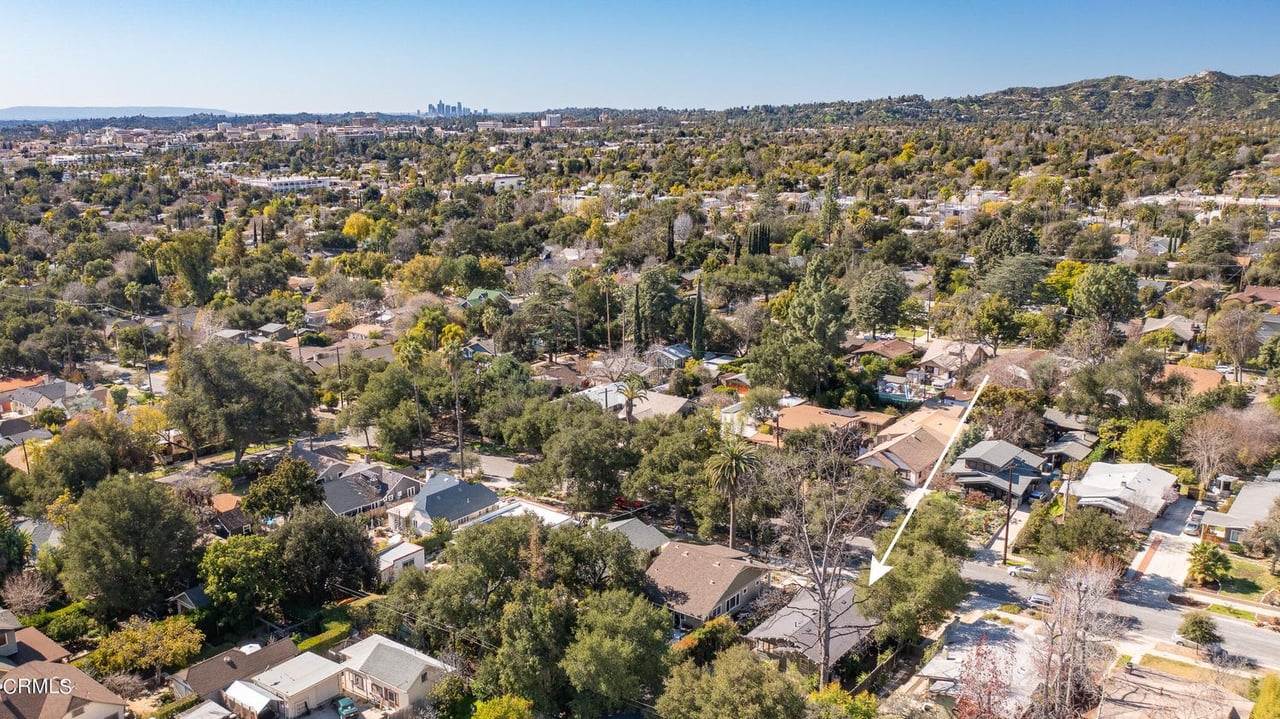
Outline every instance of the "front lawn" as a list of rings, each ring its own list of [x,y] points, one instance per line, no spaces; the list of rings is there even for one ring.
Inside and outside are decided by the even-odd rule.
[[[1257,622],[1257,615],[1253,612],[1229,606],[1214,604],[1210,604],[1207,611],[1232,618],[1246,620],[1252,622]]]
[[[1153,655],[1146,655],[1138,662],[1139,666],[1183,678],[1193,682],[1220,682],[1222,687],[1243,696],[1249,691],[1250,683],[1248,679],[1232,675],[1186,662],[1175,660]]]
[[[1220,581],[1220,589],[1223,594],[1259,602],[1267,592],[1280,586],[1280,578],[1270,574],[1268,563],[1254,561],[1239,556],[1231,555],[1231,576]]]

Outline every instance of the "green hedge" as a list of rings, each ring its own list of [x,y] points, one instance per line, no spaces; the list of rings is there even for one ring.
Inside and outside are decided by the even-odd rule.
[[[340,606],[325,610],[319,620],[322,628],[320,632],[298,643],[298,652],[307,652],[322,653],[346,639],[351,633],[353,624],[346,607]]]
[[[312,652],[321,654],[345,640],[351,633],[353,624],[349,621],[331,622],[325,624],[325,631],[308,638],[298,644],[298,652]]]
[[[150,715],[151,719],[169,719],[181,713],[198,705],[202,701],[196,693],[160,706]]]
[[[36,628],[45,633],[50,624],[56,622],[64,623],[78,621],[82,618],[86,621],[88,620],[87,603],[82,601],[74,603],[53,611],[43,611],[36,614],[27,616],[23,620],[26,626]]]

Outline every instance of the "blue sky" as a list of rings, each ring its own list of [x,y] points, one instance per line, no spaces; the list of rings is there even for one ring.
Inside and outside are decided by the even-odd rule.
[[[1235,74],[1280,74],[1280,2],[1273,0],[1230,2],[1117,0],[1036,2],[845,0],[635,2],[558,0],[355,1],[297,0],[122,0],[0,0],[0,105],[183,105],[247,112],[415,111],[441,99],[498,112],[576,106],[706,108],[919,94],[934,97],[980,93],[1017,85],[1049,85],[1108,75],[1173,78],[1212,68]]]

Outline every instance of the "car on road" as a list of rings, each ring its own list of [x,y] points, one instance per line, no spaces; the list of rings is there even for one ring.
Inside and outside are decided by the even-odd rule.
[[[1201,644],[1185,637],[1175,630],[1172,635],[1174,642],[1177,646],[1193,648],[1210,657],[1224,657],[1226,653],[1220,644],[1215,643],[1209,644]]]
[[[1017,566],[1013,566],[1008,569],[1008,574],[1010,577],[1021,578],[1034,578],[1038,573],[1037,568],[1031,565],[1021,565]]]
[[[1193,517],[1188,520],[1184,526],[1183,531],[1185,534],[1198,536],[1201,532],[1201,521],[1197,518]]]
[[[1029,497],[1031,501],[1047,501],[1053,498],[1052,490],[1046,487],[1036,486],[1029,491],[1027,496]]]
[[[1046,595],[1037,593],[1032,595],[1028,598],[1027,603],[1030,607],[1040,609],[1043,611],[1048,611],[1052,610],[1054,602],[1053,597]]]
[[[359,716],[360,712],[358,707],[352,699],[348,697],[340,697],[334,703],[339,719],[352,719]]]
[[[1193,508],[1191,514],[1191,518],[1201,518],[1205,514],[1208,509],[1208,506],[1202,503],[1197,503]]]

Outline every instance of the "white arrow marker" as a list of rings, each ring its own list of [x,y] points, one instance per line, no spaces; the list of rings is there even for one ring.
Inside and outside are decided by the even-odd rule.
[[[965,426],[970,412],[976,405],[981,394],[989,381],[989,375],[984,377],[974,394],[940,455],[920,490],[927,490]],[[879,561],[872,555],[868,585],[872,585],[890,571],[893,567],[885,563],[919,505],[921,501],[917,501],[914,505],[909,508],[908,512],[885,551],[883,559]]]

